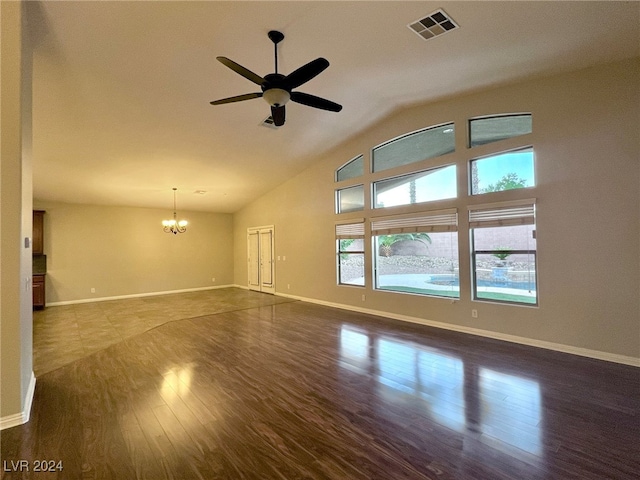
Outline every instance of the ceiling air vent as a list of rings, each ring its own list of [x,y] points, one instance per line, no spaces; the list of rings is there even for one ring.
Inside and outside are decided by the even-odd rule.
[[[272,116],[269,116],[259,124],[262,126],[263,126],[275,129],[279,129],[279,127],[275,125],[275,123]]]
[[[459,27],[459,25],[441,9],[439,9],[429,15],[409,24],[408,27],[418,35],[424,39],[427,40],[448,32]]]

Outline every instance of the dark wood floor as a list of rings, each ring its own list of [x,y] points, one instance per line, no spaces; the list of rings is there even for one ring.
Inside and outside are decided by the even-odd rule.
[[[267,305],[164,323],[38,377],[30,423],[1,432],[2,479],[164,479],[519,479],[637,479],[640,468],[640,369],[297,302]],[[62,461],[63,470],[45,474],[33,472],[36,460]],[[17,472],[18,460],[27,460],[30,471]]]

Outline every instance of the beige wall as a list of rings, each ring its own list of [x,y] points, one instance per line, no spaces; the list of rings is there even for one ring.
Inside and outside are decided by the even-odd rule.
[[[638,59],[522,83],[436,103],[403,109],[321,158],[316,165],[234,214],[235,283],[247,285],[246,228],[254,225],[275,224],[276,256],[287,256],[276,263],[276,288],[279,293],[443,323],[458,328],[473,328],[504,335],[640,359],[640,195],[640,170],[639,105],[640,63]],[[404,133],[453,120],[456,124],[456,150],[448,159],[458,165],[458,199],[440,203],[440,208],[458,207],[460,222],[461,299],[453,304],[450,300],[372,291],[370,251],[367,255],[367,288],[336,286],[334,226],[338,219],[377,216],[370,209],[338,216],[334,214],[334,170],[361,152],[367,161],[371,147]],[[472,203],[483,203],[523,197],[537,197],[539,307],[522,307],[471,301],[466,206]],[[467,118],[509,112],[533,112],[534,131],[525,141],[535,147],[537,188],[525,191],[500,192],[473,199],[466,195],[466,165],[470,158],[497,147],[493,146],[466,148],[465,132]],[[523,139],[507,139],[500,148],[517,147]],[[365,183],[380,176],[370,174],[364,176]],[[471,318],[472,307],[480,312],[477,319]],[[432,162],[425,161],[420,166],[428,167]]]
[[[35,208],[45,210],[45,240],[44,247],[47,258],[46,297],[48,303],[64,302],[226,285],[233,284],[232,237],[232,216],[228,214],[178,211],[178,217],[190,221],[186,233],[175,235],[163,233],[161,221],[170,217],[172,212],[161,209],[95,206],[36,201]]]
[[[3,428],[22,423],[28,418],[32,392],[32,315],[30,282],[31,278],[31,250],[23,241],[31,236],[31,72],[31,65],[23,12],[24,4],[17,2],[0,2],[0,15],[1,49],[0,53],[1,99],[0,121],[1,125],[0,202],[0,331],[0,423]]]
[[[32,147],[33,142],[32,125],[32,88],[33,68],[31,39],[29,21],[24,21],[22,33],[21,84],[21,123],[22,127],[21,140],[21,214],[20,277],[22,281],[20,296],[21,324],[21,348],[22,396],[30,407],[32,391],[27,391],[35,386],[29,382],[36,380],[33,374],[32,346],[33,332],[33,307],[31,281],[32,277],[32,251],[31,244],[27,247],[23,239],[32,237],[33,168]],[[28,4],[22,1],[23,20],[27,18]]]

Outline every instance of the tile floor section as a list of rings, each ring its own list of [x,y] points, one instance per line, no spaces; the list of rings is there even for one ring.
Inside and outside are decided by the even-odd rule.
[[[117,343],[172,321],[289,302],[293,301],[289,299],[236,288],[218,289],[165,295],[47,307],[42,310],[34,311],[33,342],[34,373],[37,377],[104,349]]]

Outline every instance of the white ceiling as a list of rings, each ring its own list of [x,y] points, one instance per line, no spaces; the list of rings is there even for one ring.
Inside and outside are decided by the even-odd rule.
[[[640,2],[481,2],[367,2],[270,2],[47,1],[29,3],[29,17],[34,37],[33,123],[34,195],[35,199],[92,204],[172,208],[172,187],[178,187],[178,209],[232,213],[320,159],[324,153],[402,106],[430,101],[534,76],[542,76],[640,55]],[[215,56],[226,56],[262,76],[273,71],[273,46],[266,33],[274,28],[286,34],[279,50],[279,72],[287,74],[318,56],[327,58],[332,66],[298,90],[333,100],[345,106],[340,114],[287,103],[287,123],[278,130],[258,126],[269,114],[268,106],[262,99],[211,107],[210,100],[259,91],[258,87],[216,61]],[[442,7],[461,27],[426,42],[405,26]]]

